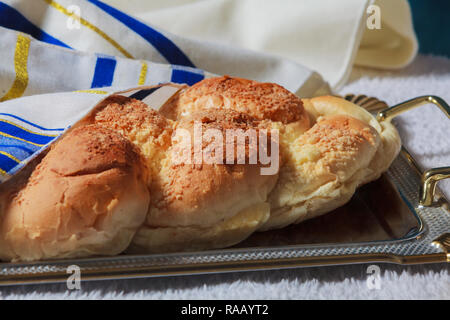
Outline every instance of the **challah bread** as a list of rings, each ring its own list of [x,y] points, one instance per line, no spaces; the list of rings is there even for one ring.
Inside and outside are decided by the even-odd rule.
[[[194,127],[197,122],[204,133],[211,129],[217,130],[225,138],[227,129],[244,130],[253,129],[258,131],[259,122],[247,115],[231,110],[210,109],[207,111],[194,111],[176,122],[166,119],[140,101],[130,99],[124,102],[112,103],[97,112],[93,118],[94,123],[117,130],[131,141],[139,148],[152,175],[152,180],[148,187],[152,196],[151,205],[145,222],[139,230],[128,252],[162,252],[218,248],[232,245],[246,238],[269,218],[270,208],[266,200],[277,179],[278,175],[260,175],[261,164],[249,164],[250,153],[259,151],[250,148],[247,140],[231,142],[233,148],[238,148],[240,143],[245,143],[246,157],[243,164],[238,164],[235,157],[231,164],[226,164],[226,158],[214,158],[212,163],[188,163],[177,163],[178,151],[186,151],[177,132],[187,132],[192,139],[195,135]],[[198,142],[191,139],[188,151],[193,162],[195,144],[200,143],[199,149],[202,154],[206,154],[210,146],[204,139]],[[223,149],[226,149],[225,143],[230,143],[224,139]]]
[[[264,83],[225,76],[204,80],[185,90],[176,98],[162,108],[160,112],[173,119],[178,119],[196,110],[207,110],[212,107],[236,110],[270,122],[269,127],[279,130],[281,166],[277,183],[269,197],[271,208],[270,218],[259,230],[265,230],[279,228],[308,219],[335,209],[348,201],[358,186],[373,180],[386,170],[399,151],[400,140],[396,130],[389,122],[378,123],[372,115],[363,109],[343,99],[328,96],[309,99],[301,99],[276,84]]]
[[[12,194],[8,194],[8,201],[2,212],[0,227],[0,259],[5,260],[33,260],[55,258],[80,257],[95,255],[117,255],[127,248],[137,229],[145,219],[149,204],[149,193],[147,187],[147,171],[138,152],[131,143],[113,130],[93,125],[76,127],[55,144],[43,159],[34,169],[29,177]]]
[[[191,87],[184,88],[157,111],[140,101],[115,94],[94,108],[92,112],[65,134],[34,167],[28,166],[30,173],[18,175],[13,189],[0,185],[0,259],[16,261],[118,254],[122,252],[144,253],[200,250],[227,247],[242,241],[254,232],[279,228],[331,211],[349,200],[357,187],[377,178],[388,168],[400,149],[400,140],[396,129],[387,121],[379,122],[367,111],[342,99],[328,96],[302,100],[278,85],[225,76],[203,80]],[[244,137],[249,131],[267,139],[266,151],[277,158],[280,168],[269,174],[261,174],[270,165],[259,158],[262,145]],[[229,130],[243,132],[244,139],[227,140]],[[196,139],[197,131],[215,134]],[[234,150],[230,160],[227,151]],[[245,150],[240,156],[236,150]]]

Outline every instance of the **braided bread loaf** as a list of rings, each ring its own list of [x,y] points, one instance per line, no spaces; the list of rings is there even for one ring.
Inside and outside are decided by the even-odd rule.
[[[27,176],[16,179],[14,187],[0,186],[0,259],[13,261],[118,254],[122,252],[143,253],[212,249],[235,245],[254,232],[278,228],[326,213],[348,201],[358,186],[378,178],[389,166],[399,151],[400,140],[396,130],[389,122],[378,123],[373,116],[358,106],[339,98],[328,96],[302,100],[278,85],[228,77],[206,79],[184,90],[156,111],[140,101],[120,96],[111,97],[52,146],[37,166]],[[277,169],[267,174],[261,173],[273,164],[261,159],[262,151],[277,161]],[[255,134],[256,144],[248,134],[241,139],[225,139],[229,131]],[[215,133],[213,138],[194,140],[198,131]],[[187,156],[191,161],[179,161],[180,155]],[[198,151],[203,156],[196,162]]]

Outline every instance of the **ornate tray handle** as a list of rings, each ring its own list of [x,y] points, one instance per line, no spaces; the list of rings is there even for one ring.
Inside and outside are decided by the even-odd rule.
[[[382,110],[377,115],[377,119],[379,122],[384,121],[389,121],[401,113],[426,104],[431,103],[437,106],[450,118],[450,107],[441,97],[431,96],[421,96]],[[431,206],[433,203],[437,181],[448,178],[450,178],[450,166],[446,167],[442,167],[430,169],[423,172],[422,177],[422,185],[420,191],[420,205],[427,206]]]
[[[450,178],[450,167],[438,167],[440,168],[435,168],[427,170],[423,173],[422,178],[422,186],[420,192],[420,197],[419,204],[425,206],[431,206],[433,203],[436,185],[436,182],[443,179]]]
[[[447,262],[450,262],[450,233],[446,233],[444,234],[433,241],[432,243],[436,246],[440,247],[446,254],[447,258]]]

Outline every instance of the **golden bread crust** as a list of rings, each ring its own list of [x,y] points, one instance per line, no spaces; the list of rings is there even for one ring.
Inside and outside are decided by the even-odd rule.
[[[15,187],[0,195],[0,259],[16,261],[117,254],[126,250],[135,253],[201,250],[231,246],[245,239],[253,232],[279,228],[324,214],[349,201],[358,186],[378,178],[389,166],[400,150],[400,139],[394,126],[388,121],[379,122],[367,111],[343,99],[331,96],[301,99],[279,85],[225,76],[204,80],[178,93],[157,112],[141,101],[121,96],[112,96],[107,99],[53,145],[31,173],[21,174]],[[270,142],[275,142],[270,130],[279,130],[279,144],[268,144],[279,147],[279,170],[269,176],[261,174],[263,166],[258,156],[260,146],[252,144],[246,133],[265,134]],[[244,139],[227,139],[230,130],[244,133]],[[209,138],[195,136],[199,131],[213,133]],[[235,151],[231,157],[226,157],[229,149]],[[238,158],[237,149],[245,150]],[[188,155],[189,161],[179,159]]]
[[[259,120],[269,120],[289,124],[294,123],[303,128],[309,128],[309,119],[304,110],[302,101],[295,95],[279,85],[272,83],[265,83],[234,77],[224,76],[204,80],[195,84],[180,94],[177,99],[166,105],[160,110],[162,114],[172,119],[177,119],[197,110],[206,110],[210,108],[221,108],[230,109],[247,114]]]
[[[337,203],[343,204],[340,200],[341,195],[339,190],[344,189],[347,182],[351,180],[359,170],[367,167],[376,152],[380,142],[379,136],[376,130],[359,120],[348,116],[339,115],[320,119],[313,127],[290,144],[287,152],[289,156],[280,171],[280,177],[276,186],[269,196],[269,201],[272,207],[272,214],[268,221],[260,230],[265,230],[283,227],[289,224],[302,221],[307,217],[315,214],[316,208],[310,204],[319,199],[322,209],[326,201],[328,206]],[[296,214],[291,211],[295,210]]]
[[[171,230],[172,233],[183,234],[183,243],[190,234],[190,243],[199,243],[201,239],[205,239],[205,233],[187,233],[182,230],[196,230],[196,228],[211,228],[222,221],[230,219],[247,208],[265,203],[268,194],[277,180],[277,174],[266,176],[260,174],[261,163],[249,164],[250,155],[258,152],[257,148],[253,150],[246,139],[244,141],[245,155],[244,164],[236,164],[237,153],[234,154],[232,164],[226,164],[226,159],[213,158],[219,162],[198,164],[193,163],[195,143],[192,139],[189,151],[191,155],[192,163],[178,163],[173,161],[181,145],[177,138],[177,130],[186,130],[194,138],[194,124],[199,123],[203,132],[213,129],[221,133],[225,138],[227,130],[245,130],[254,129],[257,135],[260,127],[265,128],[264,124],[248,115],[227,109],[211,109],[207,111],[198,110],[175,122],[167,119],[141,102],[133,99],[109,103],[92,117],[97,125],[113,128],[129,139],[140,151],[147,166],[150,170],[152,178],[148,185],[151,196],[151,204],[145,222],[139,230],[134,243],[140,252],[158,252],[158,248],[166,247],[157,236],[164,237],[162,230]],[[259,214],[257,222],[241,228],[234,228],[233,234],[242,234],[233,243],[246,237],[267,220],[268,214]],[[230,243],[230,232],[216,227],[215,243]],[[211,147],[211,143],[202,138],[199,150],[203,155]],[[238,140],[231,142],[233,148],[238,148]],[[223,151],[227,148],[226,144],[231,143],[224,138]],[[156,228],[162,232],[153,234],[149,231]],[[181,247],[174,244],[169,248]],[[211,246],[214,241],[207,241]]]
[[[38,166],[34,170],[24,186],[12,197],[11,201],[4,211],[1,224],[0,256],[4,259],[13,260],[34,260],[47,258],[76,257],[98,254],[117,254],[126,249],[135,233],[145,218],[149,202],[149,194],[145,184],[147,172],[137,151],[131,143],[112,130],[91,125],[75,128],[54,145]]]
[[[226,144],[230,144],[233,149],[237,149],[241,142],[236,139],[231,142],[224,138],[222,145],[224,150],[222,157],[214,158],[212,163],[206,163],[196,164],[194,152],[196,143],[199,142],[198,149],[203,155],[210,145],[204,141],[193,141],[188,147],[191,154],[191,163],[176,163],[176,159],[179,142],[175,140],[169,149],[166,158],[162,163],[158,185],[152,185],[151,192],[154,199],[150,213],[147,219],[148,226],[207,226],[232,216],[249,206],[265,201],[268,193],[273,187],[277,179],[277,174],[269,175],[261,175],[260,170],[262,166],[260,163],[249,164],[250,153],[257,153],[258,149],[252,149],[247,139],[242,142],[246,153],[244,164],[237,164],[236,151],[230,165],[226,163]],[[245,130],[252,129],[258,134],[257,123],[249,116],[230,110],[212,109],[207,112],[203,111],[195,112],[189,118],[185,118],[179,121],[176,128],[186,130],[193,139],[195,136],[194,127],[197,123],[204,133],[213,128],[225,138],[227,130]]]
[[[350,200],[357,187],[378,178],[386,170],[397,155],[400,149],[400,139],[394,126],[389,122],[384,121],[380,123],[368,112],[362,108],[346,100],[332,96],[323,96],[310,99],[303,99],[304,106],[310,117],[313,127],[298,138],[289,137],[285,141],[281,141],[281,150],[285,152],[285,164],[280,170],[280,177],[276,186],[269,197],[269,201],[272,207],[271,216],[267,222],[260,230],[280,228],[293,223],[297,223],[328,212],[344,204]]]

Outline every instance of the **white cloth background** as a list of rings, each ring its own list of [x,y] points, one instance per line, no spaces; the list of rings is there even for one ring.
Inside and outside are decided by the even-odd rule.
[[[10,287],[0,287],[0,299],[34,298],[39,299],[64,298],[78,298],[91,299],[95,298],[116,299],[450,299],[450,264],[432,264],[405,267],[387,264],[378,264],[381,269],[381,290],[369,290],[366,284],[367,278],[367,265],[325,267],[228,274],[98,282],[83,283],[80,291],[67,291],[65,284]],[[419,55],[411,65],[402,70],[394,72],[358,68],[353,71],[348,84],[340,90],[341,94],[350,93],[365,94],[381,98],[390,104],[397,103],[418,95],[435,94],[450,102],[450,59]],[[450,165],[450,140],[448,136],[450,122],[435,106],[424,106],[400,116],[396,122],[403,142],[424,168],[446,165]],[[449,184],[442,180],[438,185],[446,190],[448,197],[450,193]]]

